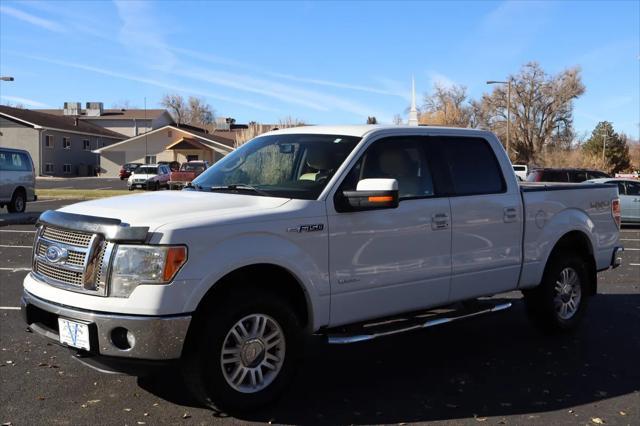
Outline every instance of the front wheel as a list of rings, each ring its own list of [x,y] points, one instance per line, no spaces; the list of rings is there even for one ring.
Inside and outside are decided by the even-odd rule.
[[[254,410],[271,402],[281,395],[293,376],[302,353],[302,329],[299,321],[290,306],[279,298],[269,293],[257,289],[226,299],[223,304],[213,306],[199,317],[200,325],[190,337],[184,362],[185,380],[192,393],[205,405],[217,411],[229,413]]]
[[[533,323],[544,331],[550,333],[567,332],[575,330],[583,318],[588,302],[589,292],[589,285],[588,264],[583,258],[568,252],[561,252],[553,255],[548,267],[544,274],[541,284],[535,288],[524,292],[526,309],[529,316]]]

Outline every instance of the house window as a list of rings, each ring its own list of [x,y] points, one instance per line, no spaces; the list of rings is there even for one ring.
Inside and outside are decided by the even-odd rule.
[[[85,139],[84,141],[83,139],[83,148],[85,151],[89,151],[90,149],[90,140]]]
[[[69,150],[70,150],[71,146],[71,141],[69,137],[63,137],[63,148]]]
[[[54,136],[52,135],[45,135],[45,147],[49,148],[53,148],[54,146]]]
[[[147,155],[145,158],[145,164],[155,164],[156,162],[156,156],[154,155]]]
[[[198,155],[187,155],[187,161],[198,161],[199,157]]]
[[[63,172],[66,174],[70,174],[71,172],[71,164],[64,164],[63,167]]]
[[[45,173],[53,173],[54,171],[54,165],[51,163],[46,163],[45,166]]]

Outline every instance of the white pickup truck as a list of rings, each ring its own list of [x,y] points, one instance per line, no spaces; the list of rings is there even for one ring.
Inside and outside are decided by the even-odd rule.
[[[151,368],[179,365],[192,392],[204,405],[227,412],[252,409],[269,402],[284,390],[301,356],[306,336],[320,335],[331,344],[353,343],[509,308],[511,304],[484,297],[520,289],[532,322],[549,332],[572,331],[584,315],[589,297],[597,293],[597,272],[618,266],[620,214],[617,187],[603,184],[519,185],[501,144],[492,133],[477,130],[425,127],[357,126],[291,128],[265,134],[240,147],[198,177],[183,191],[139,194],[84,202],[41,214],[37,227],[32,272],[24,279],[23,314],[30,329],[72,349],[78,360],[102,370],[141,374]]]

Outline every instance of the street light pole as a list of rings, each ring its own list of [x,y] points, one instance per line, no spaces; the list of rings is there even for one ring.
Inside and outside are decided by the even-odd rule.
[[[485,83],[488,84],[508,84],[507,95],[507,128],[506,149],[507,154],[509,157],[510,149],[510,113],[511,109],[510,105],[511,95],[511,85],[512,81],[511,78],[507,81],[500,81],[490,80]]]
[[[609,137],[609,136],[606,131],[604,133],[600,133],[600,137],[601,135],[603,139],[603,146],[602,155],[603,167],[607,166],[606,165],[606,159],[605,155],[606,149],[606,142]]]

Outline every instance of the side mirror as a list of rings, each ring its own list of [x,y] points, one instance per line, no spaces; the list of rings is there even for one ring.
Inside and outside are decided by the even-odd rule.
[[[394,208],[398,207],[399,203],[398,183],[396,179],[363,179],[357,183],[356,191],[342,191],[341,202],[336,205],[337,210],[343,212]]]

